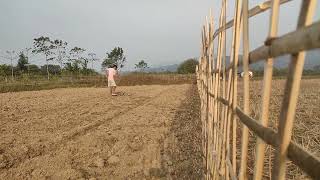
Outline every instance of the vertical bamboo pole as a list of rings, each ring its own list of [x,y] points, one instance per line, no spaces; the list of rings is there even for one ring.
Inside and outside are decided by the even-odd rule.
[[[219,128],[219,103],[217,99],[218,99],[220,92],[219,93],[220,85],[220,81],[221,63],[221,54],[222,42],[221,44],[222,38],[222,34],[220,33],[219,32],[218,41],[217,56],[216,61],[216,65],[215,69],[219,71],[216,73],[215,74],[215,78],[214,87],[215,85],[214,92],[215,99],[214,104],[214,135],[215,133],[214,143],[215,161],[214,171],[216,172],[217,166],[217,158],[218,146],[219,136],[218,132]],[[221,12],[219,23],[219,27],[221,27],[222,23],[221,19],[222,17],[222,13],[224,12]],[[215,177],[216,177],[218,173],[214,173]]]
[[[199,63],[200,71],[200,82],[201,82],[200,86],[200,90],[201,106],[201,120],[202,124],[203,142],[203,156],[204,154],[203,163],[204,167],[206,167],[207,163],[207,153],[206,138],[207,140],[206,131],[206,124],[203,118],[203,86],[202,75],[202,71],[204,51],[204,32],[202,28],[201,35],[201,46],[200,65]]]
[[[214,29],[213,18],[211,8],[210,11],[210,20],[208,36],[208,42],[209,46],[208,51],[208,56],[210,64],[210,67],[208,75],[210,79],[210,84],[211,90],[210,88],[210,93],[212,93],[214,88],[212,72],[213,64],[214,64],[213,53],[214,53],[213,50],[214,45],[212,39],[212,37]],[[213,113],[214,115],[214,106],[213,104],[215,100],[214,99],[211,95],[210,97],[211,98],[210,105],[211,115],[212,115],[210,120],[211,124],[211,131],[214,126],[213,122],[214,120]],[[212,164],[211,168],[213,168],[214,162],[214,160],[212,159],[210,159],[212,163]],[[215,172],[211,169],[211,173],[214,173],[212,174],[213,176]],[[211,153],[215,152],[212,150],[211,150]],[[212,154],[212,158],[214,158],[213,154]],[[212,144],[212,141],[211,142]]]
[[[207,16],[206,18],[205,35],[205,68],[206,74],[205,72],[206,89],[205,88],[206,94],[206,122],[208,123],[209,131],[210,133],[210,127],[209,110],[209,95],[208,93],[210,89],[209,81],[208,76],[208,67],[209,69],[208,62],[208,50],[207,52],[208,46],[206,45],[208,45],[207,41],[208,41],[207,37],[207,33],[209,30]],[[208,152],[209,152],[208,156],[210,157],[210,148],[211,144],[209,143],[208,142]],[[209,162],[208,167],[210,167],[210,160],[207,162]],[[208,137],[209,142],[210,142],[210,136],[208,136],[209,138]]]
[[[261,109],[260,122],[263,126],[267,126],[269,115],[269,104],[271,92],[272,79],[273,63],[273,58],[268,58],[265,63],[264,68],[264,76],[263,85],[262,100]],[[257,180],[262,180],[264,161],[265,151],[265,147],[266,145],[262,139],[258,138],[257,137],[256,153],[256,157],[254,175],[254,179]],[[270,19],[269,34],[269,38],[273,38],[277,35],[278,23],[279,4],[279,0],[272,0]]]
[[[205,112],[204,112],[203,113],[204,120],[205,126],[205,133],[206,139],[205,137],[206,153],[206,173],[207,171],[208,173],[209,160],[208,162],[209,156],[209,143],[208,145],[209,140],[210,136],[209,138],[210,131],[208,128],[208,121],[206,117]],[[206,42],[206,26],[203,26],[203,55],[202,59],[203,71],[203,81],[205,86],[207,82],[206,80],[205,82],[206,78]],[[203,103],[204,101],[203,111],[204,111],[207,109],[207,104],[206,100],[207,96],[207,88],[206,90],[203,86]],[[207,177],[207,173],[206,174]]]
[[[249,86],[249,71],[248,73],[249,67],[249,41],[248,14],[248,0],[243,0],[242,12],[243,14],[242,18],[243,20],[243,65],[244,75],[243,79],[244,89],[243,87],[244,95],[244,100],[243,98],[244,104],[244,113],[248,114],[250,113],[249,104],[249,95],[250,97],[249,91],[250,93]],[[248,145],[249,135],[248,128],[243,124],[242,140],[241,155],[241,159],[239,177],[240,180],[244,180],[247,179],[247,173],[246,175],[247,167],[247,157]]]
[[[225,156],[225,141],[227,125],[227,114],[226,116],[227,108],[229,107],[223,106],[223,109],[222,114],[223,112],[222,119],[223,124],[222,127],[222,141],[221,154],[218,156],[221,156],[221,160],[219,169],[222,176],[223,177],[225,169],[225,160],[224,162]],[[227,47],[226,38],[227,33],[225,32],[228,30],[224,29],[223,32],[223,44],[224,42],[223,52],[222,57],[223,55],[223,68],[222,66],[223,74],[222,86],[223,92],[222,97],[225,98],[226,98],[227,93],[226,82],[226,51]],[[223,20],[222,24],[225,29],[226,24],[227,4],[227,0],[223,0],[223,5],[224,13]]]
[[[226,30],[225,30],[220,33],[222,34],[221,41],[221,46],[222,50],[221,54],[222,68],[222,92],[222,97],[225,98],[226,94],[225,90],[226,88],[226,79],[225,81],[226,76],[225,72],[226,66]],[[220,120],[219,131],[219,135],[221,132],[221,136],[219,139],[218,148],[218,152],[217,171],[217,175],[219,170],[220,171],[221,162],[223,146],[223,133],[225,125],[225,113],[224,113],[226,108],[223,104],[222,106]],[[222,3],[222,12],[221,27],[224,27],[226,23],[226,4],[225,0],[223,0]]]
[[[208,26],[209,28],[207,36],[208,38],[208,60],[210,63],[210,67],[208,75],[210,85],[210,89],[209,92],[212,93],[214,88],[213,79],[211,74],[212,70],[213,58],[213,54],[212,47],[213,49],[213,44],[211,41],[211,36],[213,29],[213,20],[211,10],[210,8],[210,12]],[[210,169],[210,179],[214,178],[213,177],[214,171],[213,172],[214,161],[214,157],[213,140],[213,136],[214,136],[213,132],[214,124],[213,125],[214,117],[213,118],[214,111],[214,106],[213,108],[214,99],[211,95],[210,98],[210,104],[211,116],[210,121],[211,127],[210,125],[211,137],[210,142],[211,146],[211,150],[210,151],[211,155],[210,164],[211,162]]]
[[[229,170],[230,172],[229,166],[226,165],[227,159],[229,159],[230,155],[228,156],[228,152],[230,152],[230,139],[231,121],[231,112],[230,108],[232,105],[233,98],[232,97],[233,88],[235,88],[232,86],[233,82],[233,77],[231,73],[233,73],[231,69],[230,68],[229,74],[230,72],[229,79],[229,90],[228,94],[229,100],[227,115],[226,135],[226,139],[225,157],[224,161],[225,168],[225,172],[226,180],[229,180]]]
[[[285,89],[284,98],[282,104],[280,116],[279,120],[278,133],[278,139],[279,145],[276,149],[275,164],[274,166],[272,179],[279,180],[284,180],[285,178],[286,166],[287,152],[289,144],[291,140],[293,123],[295,118],[296,106],[299,94],[300,84],[303,68],[305,57],[305,51],[300,52],[300,53],[292,55],[290,64],[289,65],[289,70]],[[316,0],[306,0],[302,2],[297,28],[298,29],[305,26],[311,24],[316,5]]]
[[[232,142],[232,160],[233,170],[235,174],[237,174],[236,163],[236,155],[237,149],[236,142],[236,138],[237,124],[236,117],[237,97],[237,73],[238,59],[238,55],[240,43],[240,25],[241,5],[241,0],[237,0],[239,1],[236,1],[236,6],[235,25],[235,46],[233,56],[234,56],[233,71],[233,93],[232,112],[232,126],[233,130],[232,135],[233,135]]]
[[[222,173],[224,169],[225,170],[224,173],[226,180],[229,180],[229,166],[227,166],[227,154],[229,150],[230,152],[230,139],[231,119],[231,115],[232,111],[230,109],[231,105],[232,107],[233,98],[232,94],[233,90],[233,75],[231,74],[235,73],[232,68],[230,68],[228,74],[228,82],[227,95],[227,99],[229,102],[228,106],[226,109],[225,115],[226,119],[226,129],[224,135],[224,142],[225,146],[224,147],[224,151],[222,155],[222,162],[223,166]],[[236,36],[235,38],[236,20],[235,22],[234,20],[233,25],[232,43],[231,45],[230,64],[233,63],[234,59],[233,52],[234,54],[235,42]],[[236,7],[235,9],[235,15],[236,13]]]

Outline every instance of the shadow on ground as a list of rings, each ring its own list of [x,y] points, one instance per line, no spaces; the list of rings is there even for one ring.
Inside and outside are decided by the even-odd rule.
[[[196,85],[192,85],[190,89],[187,91],[186,98],[183,102],[179,108],[176,113],[169,132],[166,139],[163,143],[163,148],[161,152],[162,160],[162,170],[154,170],[154,172],[151,170],[150,174],[154,174],[162,179],[191,179],[195,180],[199,179],[203,179],[203,164],[201,148],[201,132],[200,109],[200,101],[196,87]],[[164,176],[166,173],[166,178]]]

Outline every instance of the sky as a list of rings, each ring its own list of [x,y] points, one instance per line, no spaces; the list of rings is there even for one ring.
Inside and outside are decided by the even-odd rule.
[[[124,48],[127,59],[126,69],[130,70],[134,68],[134,64],[141,60],[145,60],[151,67],[181,63],[185,59],[199,56],[200,48],[200,32],[206,16],[211,7],[216,25],[217,25],[221,4],[221,0],[0,0],[0,55],[9,50],[19,51],[27,47],[32,47],[33,39],[42,36],[48,36],[53,39],[61,39],[67,41],[71,48],[77,46],[86,49],[87,53],[91,52],[96,53],[98,58],[104,58],[109,51],[118,46]],[[263,44],[268,32],[269,20],[269,11],[250,19],[250,50],[254,49]],[[295,0],[282,6],[280,10],[280,16],[279,35],[295,30],[301,0]],[[227,21],[233,17],[234,1],[228,0]],[[33,56],[30,62],[41,65],[46,63],[41,56]],[[318,1],[314,21],[320,20],[320,2]],[[251,7],[264,2],[261,0],[249,0]],[[226,36],[231,44],[231,28]],[[0,63],[10,63],[6,59],[0,58]],[[101,62],[96,62],[95,68],[100,69]]]

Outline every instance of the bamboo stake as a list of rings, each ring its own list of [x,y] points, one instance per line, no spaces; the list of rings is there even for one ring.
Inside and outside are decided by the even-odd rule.
[[[214,52],[214,45],[213,43],[209,43],[212,41],[212,37],[211,39],[214,29],[214,23],[211,8],[210,10],[210,30],[208,34],[209,42],[208,42],[209,48],[209,61],[211,62],[210,67],[210,73],[209,73],[211,89],[210,88],[210,93],[212,93],[215,87],[214,86],[214,78],[211,74],[211,72],[213,68],[214,64],[214,60],[213,56]],[[213,125],[214,119],[214,100],[213,96],[212,99],[210,103],[211,110],[212,116],[213,114],[211,121],[212,124],[211,129],[215,127],[214,123]],[[211,161],[212,163],[212,167],[211,171],[213,174],[213,179],[215,173],[213,167],[214,167],[214,163],[215,161],[213,160],[215,157],[213,153],[215,152],[214,148],[211,152],[212,153],[212,157]]]
[[[233,170],[235,174],[237,174],[236,157],[236,151],[237,153],[236,144],[236,137],[237,126],[236,115],[235,111],[237,106],[237,71],[238,59],[238,55],[240,43],[240,25],[241,5],[241,0],[237,0],[239,1],[236,1],[236,7],[235,24],[234,28],[235,32],[235,41],[234,54],[233,52],[234,59],[233,64],[234,62],[233,73],[233,93],[232,112],[232,125],[233,129],[232,136],[233,134],[232,143],[232,160]]]
[[[218,150],[218,154],[217,171],[217,175],[220,170],[221,166],[221,161],[223,150],[224,143],[223,134],[225,126],[226,119],[225,118],[225,113],[226,107],[224,106],[222,106],[222,111],[220,120],[220,124],[219,131],[222,132],[222,138],[219,139]],[[222,42],[221,40],[222,46],[221,44],[222,50],[221,54],[222,66],[222,70],[223,74],[222,81],[222,97],[225,98],[226,96],[226,76],[225,72],[226,62],[226,31],[222,31]],[[226,22],[226,0],[223,0],[222,3],[222,26],[225,26]]]
[[[269,104],[271,93],[272,78],[273,64],[273,58],[268,58],[265,63],[264,68],[264,72],[263,89],[262,98],[261,111],[260,122],[263,126],[267,126],[268,122],[269,114]],[[265,153],[265,148],[266,144],[259,138],[257,138],[256,153],[256,157],[254,175],[254,179],[257,180],[261,180],[263,175],[263,169]],[[269,34],[269,38],[274,38],[277,34],[279,6],[279,0],[273,0],[272,3],[270,18]]]
[[[242,13],[243,11],[243,65],[244,75],[243,79],[244,87],[243,89],[244,93],[244,113],[248,114],[250,113],[249,104],[249,95],[250,97],[249,90],[249,71],[248,73],[249,67],[249,58],[248,60],[249,52],[249,30],[248,23],[248,0],[243,0]],[[243,124],[241,155],[241,162],[240,166],[239,179],[243,180],[247,179],[247,172],[246,174],[247,168],[247,157],[248,147],[249,135],[248,128],[244,125]]]
[[[231,111],[228,107],[225,112],[226,122],[225,126],[226,128],[224,136],[225,140],[224,139],[225,145],[224,150],[222,156],[222,161],[223,167],[222,172],[224,173],[226,180],[229,180],[229,168],[226,164],[227,150],[230,149],[230,137],[231,119]],[[227,98],[231,106],[233,100],[232,96],[233,88],[233,77],[232,73],[234,73],[232,69],[230,67],[228,74],[228,79]],[[230,58],[230,63],[233,63],[234,58],[233,53],[234,53],[235,39],[235,30],[233,30],[232,39],[231,49]],[[235,25],[232,26],[236,27]]]
[[[226,158],[227,156],[227,150],[231,149],[230,148],[230,138],[231,122],[231,113],[232,113],[230,109],[231,108],[228,108],[227,117],[227,123],[226,140],[226,149],[225,147],[226,153]],[[232,86],[233,82],[233,77],[234,76],[230,75],[230,87],[228,97],[229,95],[229,107],[231,107],[233,102],[231,101],[233,100],[232,95],[233,89],[234,87]],[[226,170],[225,172],[226,178],[228,180],[229,178],[229,172],[230,170],[228,166],[225,166]]]
[[[223,178],[223,173],[225,170],[224,157],[225,159],[225,140],[226,134],[225,136],[227,125],[227,121],[226,117],[227,107],[224,106],[223,108],[222,115],[222,134],[223,134],[221,151],[219,155],[221,159],[220,158],[219,165],[219,171]],[[224,45],[223,50],[223,68],[222,66],[223,71],[221,72],[223,72],[222,77],[223,75],[222,90],[223,88],[222,94],[223,92],[222,97],[225,98],[226,98],[227,93],[226,82],[226,51],[227,47],[226,36],[226,30],[225,30],[221,33],[223,33],[223,41]],[[223,0],[223,8],[224,10],[223,23],[224,28],[226,25],[227,3],[227,0]]]
[[[210,40],[210,31],[212,31],[211,22],[211,17],[209,17],[210,21],[209,19],[210,22],[207,21],[207,26],[208,28],[206,36],[207,36],[207,47],[206,52],[207,56],[206,57],[208,64],[207,71],[208,69],[207,77],[208,87],[209,87],[207,91],[209,98],[209,92],[213,91],[212,90],[212,83],[210,73],[212,69],[212,61],[210,57],[211,57],[211,52],[210,50],[211,48],[209,44]],[[208,128],[210,132],[209,135],[209,147],[210,145],[209,152],[209,168],[208,168],[210,172],[209,173],[209,180],[211,176],[211,172],[212,162],[211,160],[212,156],[212,145],[211,141],[212,137],[212,119],[213,121],[212,104],[213,99],[210,95],[210,97],[208,100],[208,104],[209,112],[210,116],[208,120]]]
[[[214,136],[215,134],[214,141],[214,152],[218,152],[218,141],[219,141],[218,137],[217,132],[219,128],[219,103],[216,99],[214,102],[214,125],[215,123],[214,130]],[[221,54],[222,42],[221,44],[222,38],[222,34],[219,34],[218,42],[218,46],[216,62],[216,66],[215,68],[219,70],[221,69]],[[219,74],[215,74],[214,91],[215,100],[219,95],[220,81],[220,79]],[[218,173],[216,173],[217,165],[217,161],[215,161],[214,170],[215,174],[214,172],[215,178]],[[222,12],[221,12],[219,20],[219,24],[220,28],[222,24],[221,18],[222,20]],[[216,157],[217,157],[217,153],[216,153]]]
[[[293,123],[295,118],[296,106],[299,94],[300,84],[303,68],[305,57],[305,50],[297,54],[293,54],[289,67],[289,70],[285,90],[280,116],[280,120],[278,128],[278,139],[279,145],[276,149],[275,158],[275,163],[272,175],[272,179],[283,180],[285,179],[286,165],[287,156],[288,152],[288,148],[291,140]],[[303,1],[301,7],[300,14],[298,22],[297,29],[310,24],[315,10],[316,4],[316,0],[310,0],[306,1]]]

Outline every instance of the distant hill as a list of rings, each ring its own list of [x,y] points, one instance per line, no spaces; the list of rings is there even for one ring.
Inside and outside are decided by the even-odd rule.
[[[315,51],[310,51],[306,53],[306,55],[304,67],[305,70],[311,70],[320,65],[320,50],[313,50]],[[287,68],[289,63],[290,57],[291,56],[287,55],[285,56],[277,57],[274,62],[274,67],[281,69],[286,68]],[[263,68],[263,61],[250,65],[250,68],[254,70],[261,69]]]
[[[305,70],[312,70],[320,66],[320,50],[314,50],[306,53],[306,55],[304,67]],[[283,56],[275,58],[274,63],[274,67],[280,69],[288,68],[290,57],[289,55],[285,55],[287,56]],[[261,61],[250,65],[250,69],[255,70],[263,69],[264,65],[264,61]],[[228,55],[226,59],[227,63],[227,67],[230,61],[230,57]],[[239,55],[239,60],[242,60],[242,55]],[[241,67],[239,70],[241,71]]]
[[[156,67],[149,68],[144,71],[146,72],[158,72],[156,73],[163,72],[176,72],[179,65],[178,64],[174,64],[172,65],[168,65]]]
[[[304,68],[306,70],[312,70],[320,66],[320,50],[315,50],[307,52],[306,57]],[[152,67],[145,70],[145,72],[157,72],[155,73],[164,72],[176,72],[179,65],[177,64],[173,64],[171,65],[167,65],[156,67]],[[287,68],[288,66],[290,56],[288,55],[286,56],[277,57],[274,62],[274,67],[278,68],[279,69]],[[261,62],[255,63],[250,65],[250,69],[252,70],[256,70],[263,69],[264,65],[264,61],[259,61]],[[227,63],[226,63],[228,67],[230,61],[230,57],[228,55],[226,58]],[[239,55],[239,60],[242,60],[242,55]],[[239,68],[239,70],[240,72],[242,68]]]

